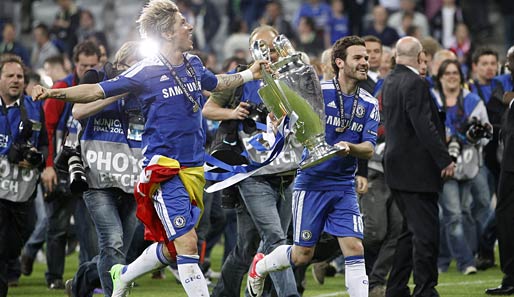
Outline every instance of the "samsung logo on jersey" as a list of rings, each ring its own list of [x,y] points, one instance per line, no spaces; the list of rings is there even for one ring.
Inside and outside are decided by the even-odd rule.
[[[340,127],[341,125],[341,121],[339,117],[332,116],[328,115],[326,119],[326,124],[331,126]],[[359,132],[359,133],[363,131],[363,124],[357,123],[358,122],[353,122],[350,127],[350,130],[357,132]],[[348,124],[349,120],[350,119],[344,119],[343,121],[345,126]]]
[[[168,88],[162,89],[162,92],[163,98],[167,98],[183,94],[183,92],[180,86],[176,85]],[[193,82],[189,82],[191,83],[183,83],[188,92],[201,91],[201,88],[200,83],[197,84]]]

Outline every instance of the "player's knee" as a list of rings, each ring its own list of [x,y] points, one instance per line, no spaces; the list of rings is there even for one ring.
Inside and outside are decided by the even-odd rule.
[[[198,242],[197,236],[193,228],[191,231],[175,239],[174,242],[176,249],[178,254],[185,255],[194,255],[198,254],[197,240]]]
[[[292,261],[295,266],[300,266],[308,264],[312,258],[314,254],[314,248],[310,248],[294,246],[292,251],[291,258]]]
[[[364,248],[361,240],[357,238],[351,238],[349,237],[344,239],[342,244],[341,246],[343,250],[342,253],[346,256],[364,255]]]

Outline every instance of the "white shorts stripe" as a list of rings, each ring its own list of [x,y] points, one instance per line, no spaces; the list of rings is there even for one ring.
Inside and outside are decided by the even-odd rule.
[[[166,232],[168,238],[175,235],[177,233],[176,232],[171,221],[162,197],[162,190],[159,188],[154,196],[154,209],[155,207],[157,213]]]
[[[305,195],[305,191],[299,191],[297,196],[295,197],[296,203],[295,226],[294,224],[295,230],[294,239],[296,242],[300,241],[301,230],[302,216],[304,199]]]

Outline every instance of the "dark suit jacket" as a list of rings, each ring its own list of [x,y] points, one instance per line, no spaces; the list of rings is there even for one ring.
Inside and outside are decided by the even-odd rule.
[[[502,131],[502,135],[504,143],[504,147],[502,163],[501,168],[502,171],[514,172],[514,104],[506,112],[506,116],[503,127]]]
[[[445,131],[444,123],[442,123],[437,114],[437,109],[430,96],[428,85],[421,77],[405,66],[398,64],[385,80],[382,91],[383,112],[385,119],[386,146],[384,159],[386,183],[393,189],[414,192],[439,192],[442,188],[441,170],[448,166],[451,162],[444,139]]]
[[[374,80],[369,77],[369,74],[367,78],[365,81],[360,81],[359,83],[359,87],[367,91],[368,93],[373,95],[375,89],[376,83]]]

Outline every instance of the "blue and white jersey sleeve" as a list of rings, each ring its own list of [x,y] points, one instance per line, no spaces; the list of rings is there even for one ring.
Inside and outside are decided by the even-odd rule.
[[[145,59],[137,63],[124,72],[117,76],[109,80],[103,81],[98,84],[102,89],[106,98],[118,95],[129,92],[135,93],[136,94],[144,91],[144,83],[148,78],[146,75],[146,66],[148,66]]]
[[[367,107],[368,112],[366,116],[366,121],[364,125],[364,129],[363,129],[361,142],[366,142],[364,141],[370,142],[374,147],[376,144],[377,136],[377,132],[380,121],[380,114],[379,109],[378,102],[375,98],[371,98],[374,100],[365,100],[368,104],[368,109]]]
[[[199,74],[202,88],[204,90],[211,91],[216,88],[217,84],[218,84],[218,80],[214,73],[213,73],[203,65],[199,57],[194,55],[189,55],[189,54],[185,56],[189,61],[197,74]]]

